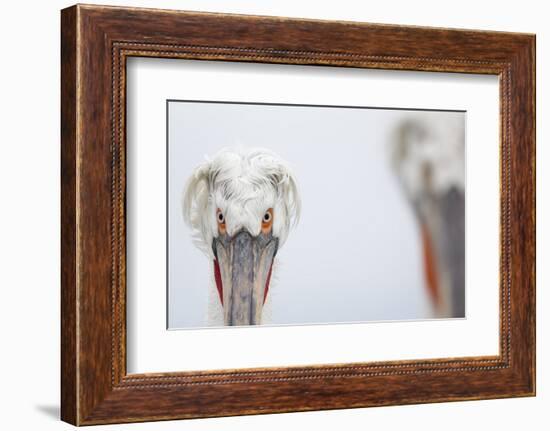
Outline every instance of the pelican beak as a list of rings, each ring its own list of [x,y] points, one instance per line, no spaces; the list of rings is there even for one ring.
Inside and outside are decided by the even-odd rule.
[[[262,311],[269,287],[273,262],[278,249],[278,239],[272,236],[271,232],[267,234],[261,233],[256,237],[244,230],[240,232],[231,237],[227,235],[220,235],[213,240],[212,247],[215,257],[214,266],[216,283],[224,311],[224,324],[228,326],[247,325],[256,325],[261,323]]]

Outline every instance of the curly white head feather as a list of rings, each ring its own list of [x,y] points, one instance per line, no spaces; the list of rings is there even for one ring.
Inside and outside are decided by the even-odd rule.
[[[279,249],[286,240],[291,226],[297,223],[300,215],[301,203],[296,179],[288,164],[272,151],[260,148],[242,149],[222,149],[211,158],[197,167],[187,182],[183,196],[183,210],[184,220],[192,228],[194,243],[209,256],[212,257],[211,241],[218,236],[218,227],[216,217],[218,209],[224,214],[227,226],[227,233],[231,236],[245,228],[253,237],[260,233],[262,216],[269,208],[273,209],[273,236],[279,239]]]

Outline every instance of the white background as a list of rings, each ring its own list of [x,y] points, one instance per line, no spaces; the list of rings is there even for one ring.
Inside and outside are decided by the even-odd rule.
[[[394,71],[369,71],[360,69],[202,62],[167,59],[132,59],[129,65],[128,76],[128,257],[127,328],[128,372],[132,373],[372,361],[496,355],[498,351],[498,176],[498,83],[496,77],[473,75]],[[176,98],[232,100],[238,99],[259,102],[291,103],[420,107],[419,103],[434,109],[457,109],[467,111],[466,143],[466,257],[467,319],[453,319],[407,322],[226,328],[185,331],[165,331],[165,297],[166,257],[165,230],[166,132],[165,99]],[[281,252],[281,261],[299,240],[309,221],[307,198],[315,194],[306,192],[301,229],[296,231]],[[354,133],[344,139],[349,141],[348,153],[368,146],[355,140],[363,133],[365,139],[375,138],[375,134],[367,130],[360,132],[350,125]],[[334,131],[321,129],[324,139],[309,135],[315,143],[317,168],[322,168],[323,142]],[[384,273],[383,247],[378,247],[376,256],[366,259],[378,262]],[[295,168],[308,167],[305,172],[295,174],[302,180],[315,169],[310,161]],[[301,261],[304,250],[297,250],[294,258],[289,257],[288,263]],[[316,182],[325,197],[329,195],[331,186]],[[343,268],[333,271],[353,278],[353,271]],[[339,255],[326,259],[335,265],[343,261]],[[290,149],[279,146],[274,148],[284,156]],[[356,201],[353,196],[341,199],[350,205]],[[342,284],[356,286],[352,280],[345,278]],[[384,159],[376,161],[378,169],[383,169]],[[320,287],[323,283],[314,278],[312,286]],[[367,186],[355,193],[368,195]],[[399,282],[407,288],[414,284],[404,280]],[[334,238],[329,243],[346,243],[342,239]],[[346,143],[339,143],[339,149],[346,153]],[[214,349],[225,354],[203,354]],[[207,140],[210,135],[201,131],[201,139]],[[360,184],[368,183],[368,178],[357,179]],[[383,191],[388,201],[391,195],[390,191]],[[365,298],[355,298],[355,302],[364,303]],[[334,230],[343,233],[344,227],[338,226]],[[353,205],[344,213],[353,214]],[[287,139],[300,136],[295,131]],[[370,229],[360,225],[355,231]],[[170,151],[171,163],[177,157]],[[369,232],[367,242],[376,236]],[[342,201],[336,208],[347,208]],[[347,227],[356,235],[351,222]],[[317,262],[313,262],[307,266],[317,268]],[[286,160],[299,161],[296,155]],[[339,219],[342,215],[334,214],[331,219]],[[197,113],[200,107],[195,105],[192,112]],[[307,131],[307,121],[300,121]],[[294,118],[305,119],[295,112]],[[191,115],[187,115],[190,121],[197,122]],[[274,285],[270,293],[278,293]],[[368,122],[359,123],[368,129]],[[406,213],[407,208],[394,210]],[[346,135],[339,131],[338,139]],[[383,239],[391,241],[387,233]],[[323,207],[319,211],[331,212]]]
[[[0,362],[2,373],[0,392],[2,404],[1,427],[8,429],[71,429],[68,425],[58,422],[59,374],[59,9],[71,3],[60,1],[37,2],[8,2],[3,7],[0,27],[3,52],[0,86],[2,113],[0,171],[2,199],[0,230],[1,252],[0,285],[5,293],[0,304],[3,343]],[[538,143],[538,268],[537,273],[538,397],[531,398],[320,412],[99,427],[109,429],[247,430],[293,428],[331,429],[338,428],[353,429],[466,430],[487,427],[500,430],[545,429],[550,419],[548,408],[550,400],[549,348],[548,313],[550,306],[547,292],[548,273],[542,263],[549,260],[550,232],[542,220],[550,218],[549,179],[550,150],[545,144],[548,140],[548,126],[540,120],[537,127]],[[464,0],[460,2],[416,1],[360,2],[351,0],[311,2],[293,0],[251,1],[222,0],[172,1],[134,1],[116,4],[331,19],[341,19],[387,23],[532,32],[537,32],[537,115],[539,119],[550,117],[550,104],[548,55],[550,32],[544,1],[509,2],[501,1],[484,2]]]

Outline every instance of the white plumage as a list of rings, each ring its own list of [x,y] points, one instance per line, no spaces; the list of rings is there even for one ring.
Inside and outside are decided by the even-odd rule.
[[[243,227],[249,230],[251,234],[256,235],[260,232],[261,218],[267,208],[273,208],[276,215],[273,226],[273,233],[279,240],[279,248],[284,244],[291,226],[298,222],[301,209],[301,203],[296,179],[287,163],[270,150],[260,148],[223,149],[195,169],[184,188],[183,207],[184,220],[193,228],[193,238],[197,246],[212,258],[211,241],[217,234],[216,210],[219,208],[226,216],[228,234],[232,235]]]

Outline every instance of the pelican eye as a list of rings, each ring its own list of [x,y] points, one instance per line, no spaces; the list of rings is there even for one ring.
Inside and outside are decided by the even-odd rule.
[[[262,224],[261,229],[264,234],[268,234],[271,230],[273,222],[273,208],[272,210],[271,208],[266,211],[262,217]]]
[[[220,233],[221,234],[225,234],[226,232],[225,217],[223,213],[220,209],[218,209],[216,214],[216,218],[218,226],[218,230]]]

